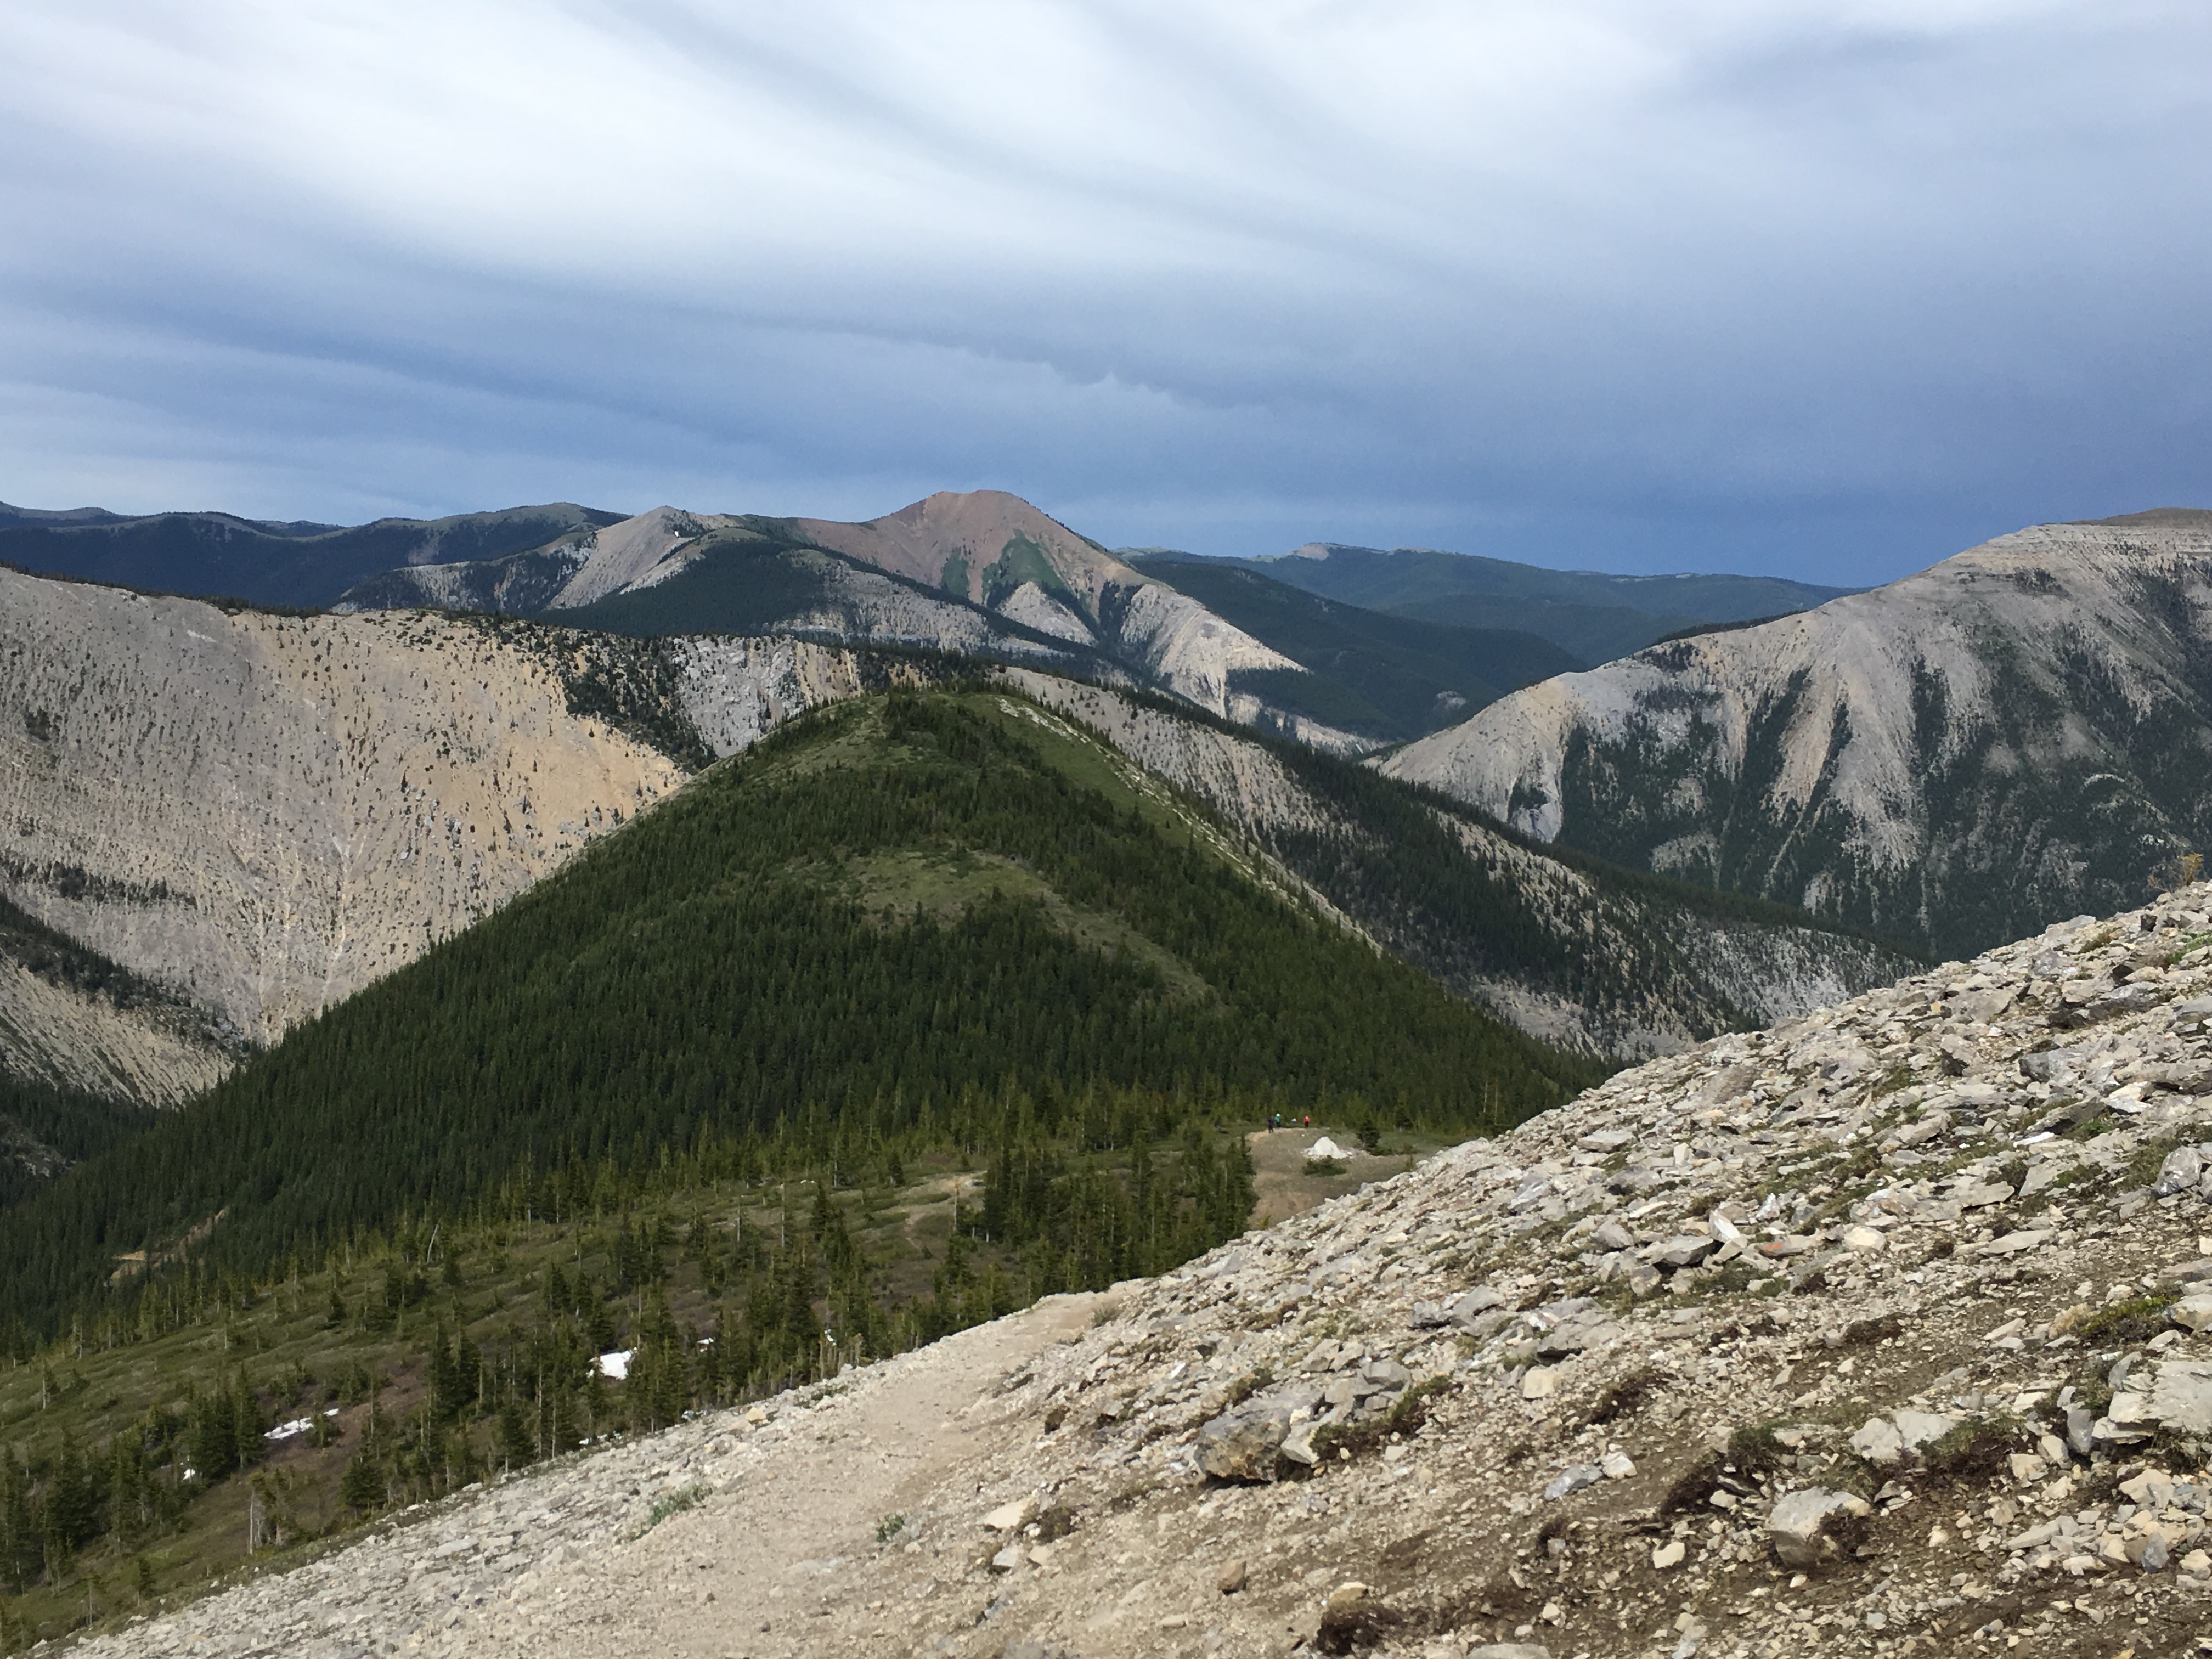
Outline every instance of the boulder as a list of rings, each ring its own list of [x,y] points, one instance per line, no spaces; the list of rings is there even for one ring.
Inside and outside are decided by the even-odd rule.
[[[1696,1267],[1720,1247],[1721,1240],[1708,1235],[1681,1235],[1663,1242],[1651,1253],[1651,1264],[1662,1268],[1677,1271]]]
[[[1590,1237],[1592,1247],[1601,1251],[1620,1251],[1633,1248],[1635,1242],[1634,1236],[1624,1224],[1616,1218],[1609,1218],[1598,1226]]]
[[[1600,1465],[1577,1464],[1570,1466],[1545,1488],[1543,1496],[1548,1501],[1556,1501],[1587,1487],[1598,1484],[1605,1476]]]
[[[1776,1554],[1784,1565],[1799,1567],[1814,1566],[1840,1553],[1840,1547],[1830,1533],[1835,1521],[1871,1515],[1871,1505],[1854,1494],[1819,1488],[1804,1488],[1787,1493],[1777,1501],[1768,1516],[1768,1534]]]
[[[1950,1127],[1951,1121],[1948,1114],[1939,1111],[1927,1114],[1913,1122],[1902,1126],[1893,1132],[1893,1138],[1900,1146],[1908,1147],[1917,1146],[1939,1136]]]
[[[1477,1287],[1448,1303],[1415,1302],[1409,1322],[1416,1328],[1435,1328],[1449,1327],[1469,1332],[1482,1316],[1501,1307],[1504,1299],[1498,1292],[1487,1287]]]
[[[1550,1358],[1563,1358],[1613,1340],[1623,1335],[1623,1328],[1603,1309],[1592,1307],[1572,1314],[1540,1338],[1538,1347],[1539,1357]]]
[[[2212,1326],[2212,1292],[2198,1291],[2183,1298],[2168,1309],[2168,1317],[2174,1323],[2195,1334],[2202,1334]]]
[[[1249,1483],[1267,1483],[1275,1479],[1280,1450],[1291,1431],[1291,1408],[1285,1403],[1263,1398],[1252,1401],[1211,1419],[1200,1427],[1196,1443],[1200,1465],[1208,1475],[1222,1480]]]
[[[1485,1644],[1469,1648],[1464,1659],[1551,1659],[1550,1650],[1542,1644],[1511,1642]]]
[[[1374,1386],[1374,1391],[1394,1393],[1403,1391],[1412,1382],[1412,1374],[1407,1368],[1394,1360],[1378,1358],[1364,1361],[1360,1367],[1361,1378]]]
[[[1894,1468],[1903,1460],[1904,1448],[1902,1439],[1896,1427],[1887,1419],[1878,1417],[1870,1419],[1849,1438],[1850,1449],[1868,1462],[1881,1468]]]
[[[1897,1431],[1904,1450],[1909,1453],[1917,1453],[1959,1427],[1959,1419],[1951,1417],[1906,1408],[1895,1412],[1891,1419]]]
[[[2154,1196],[2161,1197],[2197,1188],[2204,1172],[2204,1160],[2194,1146],[2185,1146],[2177,1148],[2167,1155],[2161,1164],[2152,1190]]]
[[[2000,1182],[1968,1182],[1952,1190],[1947,1197],[1966,1209],[1984,1207],[2007,1201],[2014,1195],[2013,1187]]]
[[[2160,1364],[2148,1402],[2148,1416],[2166,1428],[2194,1434],[2212,1433],[2212,1362],[2168,1360]],[[2114,1398],[2112,1415],[2118,1417],[2118,1397]]]

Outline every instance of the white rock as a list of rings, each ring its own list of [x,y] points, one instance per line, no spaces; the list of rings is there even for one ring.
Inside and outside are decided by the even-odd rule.
[[[1893,1413],[1892,1419],[1905,1451],[1917,1453],[1950,1433],[1959,1426],[1959,1419],[1948,1416],[1906,1408]]]
[[[1839,1547],[1824,1530],[1833,1518],[1863,1516],[1871,1514],[1871,1504],[1853,1494],[1818,1488],[1806,1488],[1787,1493],[1776,1502],[1768,1520],[1768,1534],[1778,1557],[1784,1565],[1801,1567],[1814,1565],[1839,1553]]]
[[[1904,1448],[1898,1429],[1886,1419],[1875,1418],[1870,1419],[1850,1437],[1848,1444],[1851,1450],[1867,1462],[1881,1468],[1893,1468],[1901,1462]]]
[[[2160,1363],[2145,1416],[2166,1427],[2198,1435],[2212,1431],[2212,1362],[2166,1360]],[[2119,1398],[2116,1396],[2109,1411],[2119,1421]]]

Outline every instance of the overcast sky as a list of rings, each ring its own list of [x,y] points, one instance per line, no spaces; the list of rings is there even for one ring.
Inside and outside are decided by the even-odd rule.
[[[2115,0],[1168,0],[564,3],[538,0],[9,0],[0,30],[0,499],[33,507],[201,507],[343,522],[545,501],[869,517],[937,489],[1011,489],[1100,540],[1251,555],[1315,538],[1426,545],[1612,569],[1747,569],[1871,583],[2024,523],[2212,501],[2212,7]]]

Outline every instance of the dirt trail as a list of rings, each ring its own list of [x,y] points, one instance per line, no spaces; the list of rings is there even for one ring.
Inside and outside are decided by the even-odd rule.
[[[917,1634],[870,1613],[880,1522],[927,1509],[946,1477],[1035,1429],[1025,1397],[1000,1398],[988,1390],[1037,1352],[1085,1332],[1097,1297],[1052,1297],[1022,1315],[967,1331],[858,1377],[852,1390],[755,1437],[758,1456],[732,1485],[629,1544],[568,1565],[442,1634],[446,1651],[522,1656],[752,1656],[906,1651]]]

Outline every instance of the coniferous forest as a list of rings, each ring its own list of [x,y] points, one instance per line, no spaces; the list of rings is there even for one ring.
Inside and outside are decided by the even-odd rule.
[[[15,1366],[0,1389],[0,1589],[52,1595],[92,1559],[143,1561],[155,1586],[200,1568],[199,1540],[239,1503],[292,1537],[596,1439],[807,1379],[1012,1310],[1036,1296],[1162,1271],[1244,1230],[1255,1201],[1243,1136],[1274,1113],[1451,1138],[1506,1125],[1565,1098],[1595,1074],[1457,1000],[1302,900],[1294,879],[1030,702],[972,688],[885,696],[817,712],[714,769],[489,919],[292,1034],[192,1105],[109,1147],[0,1215],[0,1330]],[[593,1366],[608,1352],[629,1356],[619,1384]]]

